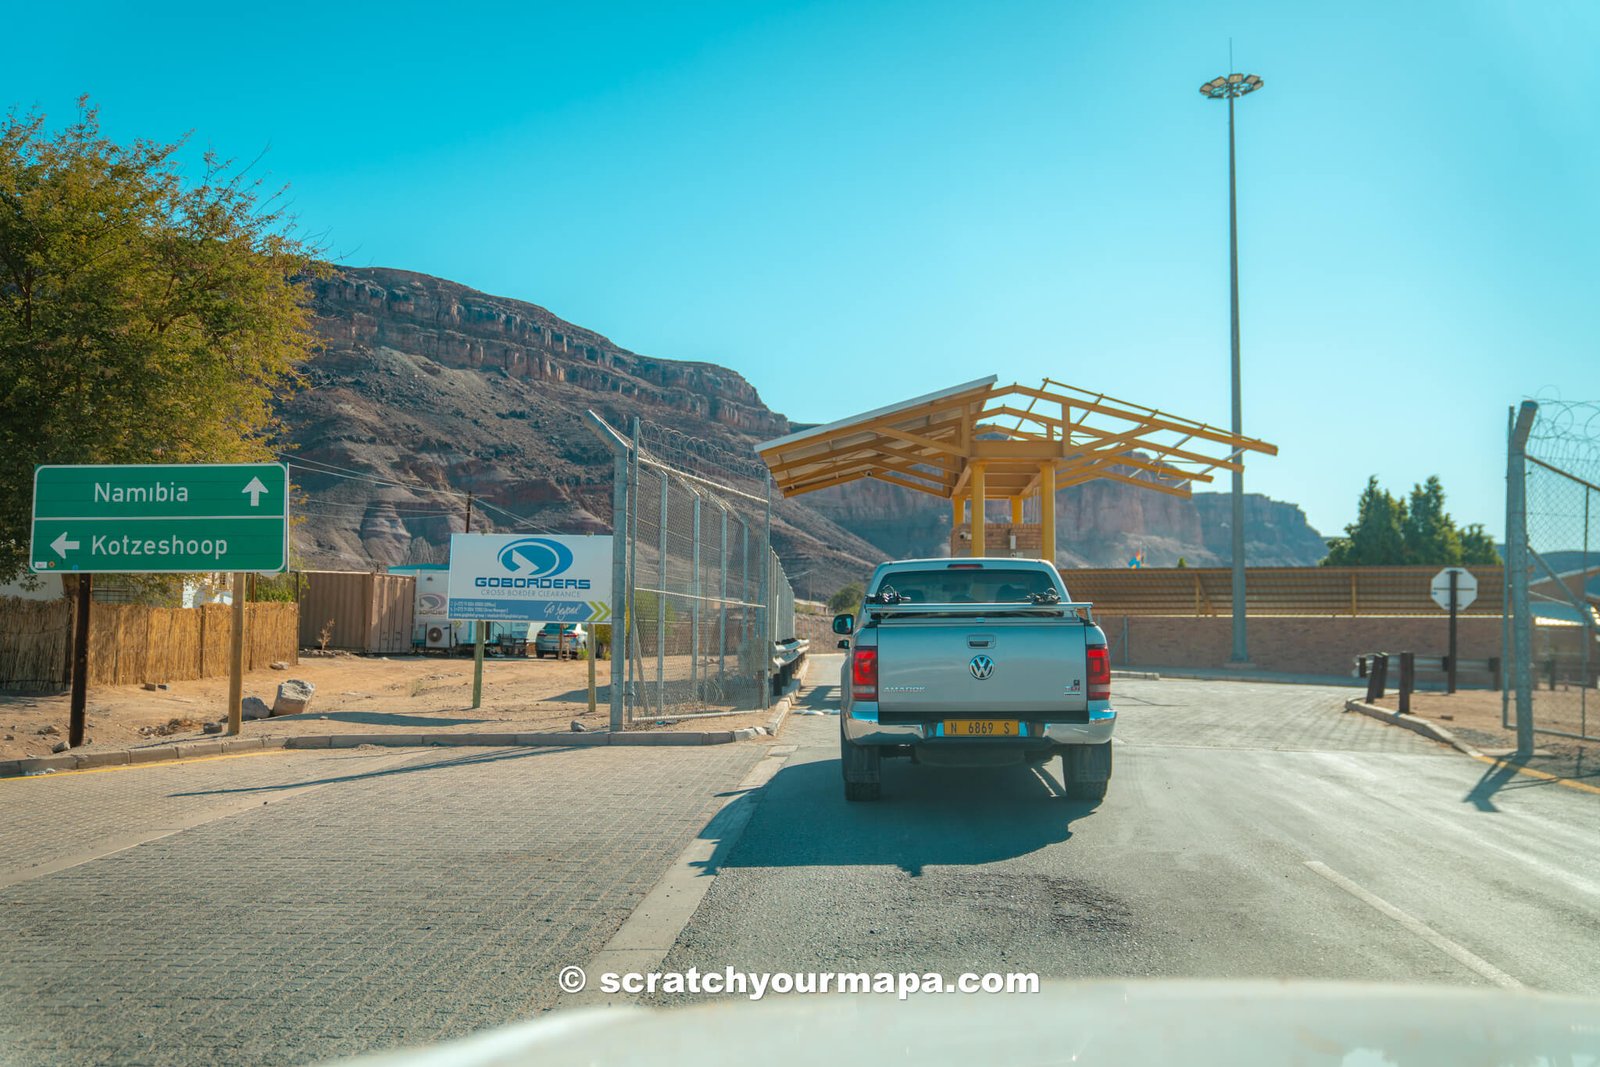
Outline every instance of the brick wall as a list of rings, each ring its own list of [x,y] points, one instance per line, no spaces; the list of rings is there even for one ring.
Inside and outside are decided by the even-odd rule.
[[[1247,638],[1251,660],[1259,670],[1350,677],[1358,653],[1409,651],[1428,656],[1442,656],[1448,649],[1448,617],[1441,611],[1436,617],[1414,616],[1309,617],[1305,616],[1251,616]],[[1233,644],[1230,617],[1095,615],[1108,638],[1114,667],[1147,668],[1173,667],[1220,668],[1226,665]],[[1477,616],[1458,619],[1458,651],[1462,661],[1501,656],[1501,618]],[[1474,674],[1461,677],[1464,686],[1489,685],[1488,677]]]
[[[1038,523],[1011,524],[1007,522],[988,521],[985,525],[985,555],[992,557],[1039,559],[1042,554],[1042,529]],[[952,529],[949,536],[950,552],[951,557],[972,556],[971,523],[962,523]]]

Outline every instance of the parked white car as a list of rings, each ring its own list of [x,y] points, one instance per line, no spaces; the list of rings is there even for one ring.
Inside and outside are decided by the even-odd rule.
[[[534,640],[534,653],[537,659],[547,655],[558,656],[564,653],[570,655],[587,652],[589,645],[589,633],[582,624],[557,623],[546,623],[538,631]]]

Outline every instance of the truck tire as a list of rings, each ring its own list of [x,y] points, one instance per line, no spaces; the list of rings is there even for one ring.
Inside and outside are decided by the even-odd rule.
[[[1068,799],[1080,802],[1098,803],[1104,799],[1112,771],[1112,754],[1110,741],[1100,744],[1071,746],[1062,753],[1062,771]]]
[[[845,799],[851,802],[868,802],[880,800],[881,795],[881,752],[875,747],[854,744],[845,736],[841,720],[840,740],[841,752],[841,766]]]

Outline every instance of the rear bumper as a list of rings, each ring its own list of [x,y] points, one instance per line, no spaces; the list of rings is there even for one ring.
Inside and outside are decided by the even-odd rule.
[[[878,723],[876,705],[859,705],[843,717],[843,729],[847,738],[854,743],[877,746],[973,744],[973,738],[943,738],[939,720],[922,723]],[[1087,722],[1066,723],[1030,722],[1026,724],[1027,735],[1013,738],[985,738],[980,743],[986,747],[1038,747],[1041,743],[1055,745],[1081,745],[1106,743],[1111,740],[1116,719],[1116,711],[1108,705],[1089,709]]]

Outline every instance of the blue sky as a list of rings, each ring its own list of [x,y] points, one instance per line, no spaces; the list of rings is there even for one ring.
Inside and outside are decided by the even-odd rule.
[[[37,5],[9,16],[14,37],[37,42],[0,65],[0,100],[67,120],[77,94],[91,93],[112,136],[170,138],[194,130],[193,146],[251,159],[291,186],[295,212],[341,262],[415,269],[542,305],[641,353],[720,362],[748,376],[771,406],[798,421],[823,421],[989,373],[1029,383],[1045,375],[1222,425],[1228,421],[1225,106],[1201,99],[1197,86],[1234,64],[1267,84],[1238,107],[1245,430],[1282,448],[1247,473],[1247,487],[1300,503],[1325,535],[1342,528],[1369,473],[1397,490],[1439,473],[1457,518],[1502,532],[1505,409],[1525,394],[1600,399],[1600,63],[1600,5],[1587,1],[1279,3],[799,3],[191,6]]]

